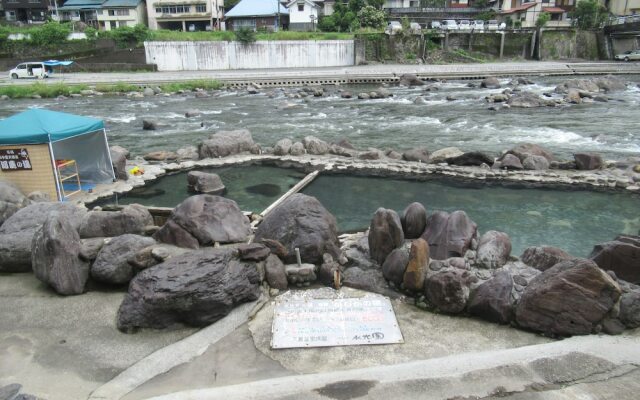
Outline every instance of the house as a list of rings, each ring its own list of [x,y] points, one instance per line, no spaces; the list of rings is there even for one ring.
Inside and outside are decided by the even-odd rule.
[[[148,21],[150,29],[162,29],[188,31],[219,30],[223,28],[224,10],[224,0],[148,0]]]
[[[289,11],[289,29],[293,31],[310,31],[315,30],[319,17],[324,14],[324,2],[320,1],[315,2],[310,0],[291,0],[286,5],[286,7]]]
[[[128,26],[132,27],[139,24],[146,25],[147,21],[146,8],[145,0],[107,0],[102,5],[102,9],[97,12],[98,29],[107,31],[124,26]]]
[[[97,11],[101,9],[102,3],[106,0],[67,0],[62,7],[57,8],[57,16],[56,20],[63,22],[71,21],[74,22],[79,21],[98,29],[98,16]]]
[[[497,3],[499,19],[504,22],[509,18],[514,22],[519,21],[522,28],[530,28],[534,27],[539,15],[544,12],[551,14],[551,19],[547,24],[548,27],[567,27],[571,25],[569,17],[570,13],[575,9],[575,0],[498,0]]]
[[[238,30],[244,28],[248,28],[254,30],[260,30],[265,29],[271,31],[278,31],[279,27],[288,28],[289,24],[289,10],[278,1],[252,0],[242,0],[226,14],[225,19],[227,24],[227,28],[231,30]]]
[[[632,15],[636,14],[640,14],[640,0],[608,0],[608,9],[613,15],[620,16]]]
[[[49,0],[3,0],[1,1],[6,20],[11,22],[34,23],[44,23],[47,19],[49,8]]]

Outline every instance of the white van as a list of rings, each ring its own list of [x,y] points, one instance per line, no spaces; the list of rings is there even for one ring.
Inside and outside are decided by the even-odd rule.
[[[458,30],[459,28],[457,22],[454,20],[444,20],[442,23],[442,29],[445,30]]]
[[[48,78],[50,69],[41,62],[27,62],[17,65],[15,68],[11,69],[9,74],[12,79],[25,78],[35,78],[39,79]]]

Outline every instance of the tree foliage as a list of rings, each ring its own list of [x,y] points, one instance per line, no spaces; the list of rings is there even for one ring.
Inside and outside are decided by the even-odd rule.
[[[607,12],[605,7],[599,4],[597,0],[582,0],[577,3],[575,10],[571,14],[572,21],[573,25],[583,30],[596,28],[600,26],[606,17]]]
[[[380,16],[386,20],[386,15],[380,10],[384,0],[349,0],[346,4],[341,1],[336,1],[334,7],[334,11],[332,15],[323,17],[320,21],[318,26],[323,31],[327,31],[352,32],[361,27],[375,27],[370,24],[377,24]],[[362,21],[361,15],[367,16],[367,21]],[[363,15],[359,13],[366,9]],[[378,24],[377,28],[382,27]],[[385,25],[383,20],[382,26]]]
[[[537,28],[542,28],[549,22],[551,18],[551,14],[547,12],[544,12],[540,13],[537,19],[535,24]]]
[[[255,30],[248,28],[244,27],[240,29],[236,31],[235,30],[236,40],[237,40],[242,43],[245,44],[251,43],[256,41],[256,32],[253,31]]]
[[[359,20],[361,28],[369,28],[380,29],[384,27],[386,20],[386,16],[384,12],[370,5],[365,5],[357,14],[357,19]]]
[[[110,31],[100,32],[100,36],[105,36],[114,40],[119,47],[135,46],[140,44],[151,37],[149,29],[145,25],[139,24],[133,27],[125,26],[119,27]]]
[[[62,24],[57,22],[49,21],[44,24],[37,29],[34,29],[31,33],[31,42],[37,46],[48,46],[57,45],[66,41],[68,36],[71,32],[71,28],[66,24]]]

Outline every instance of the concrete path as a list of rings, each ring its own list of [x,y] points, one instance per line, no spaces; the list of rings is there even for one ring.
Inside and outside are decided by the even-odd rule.
[[[473,64],[417,65],[398,65],[388,64],[344,67],[237,70],[203,71],[99,73],[73,73],[57,75],[49,79],[40,81],[45,83],[90,84],[123,82],[137,84],[145,84],[184,81],[202,79],[214,79],[228,83],[245,83],[254,81],[269,85],[297,84],[312,83],[316,84],[327,83],[357,83],[395,81],[401,74],[412,73],[424,78],[454,78],[517,75],[558,75],[617,73],[629,73],[640,74],[640,63],[586,62],[556,62],[521,61],[517,62],[508,62]],[[6,76],[0,80],[0,85],[30,84],[36,81],[27,79],[13,80]]]

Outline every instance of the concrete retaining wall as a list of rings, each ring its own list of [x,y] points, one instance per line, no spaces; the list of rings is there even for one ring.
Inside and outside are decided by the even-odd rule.
[[[245,44],[238,42],[144,42],[147,63],[157,65],[159,71],[201,70],[220,70],[274,68],[303,68],[314,67],[347,66],[354,65],[355,59],[354,40],[328,40],[324,41],[260,41],[249,44]]]

